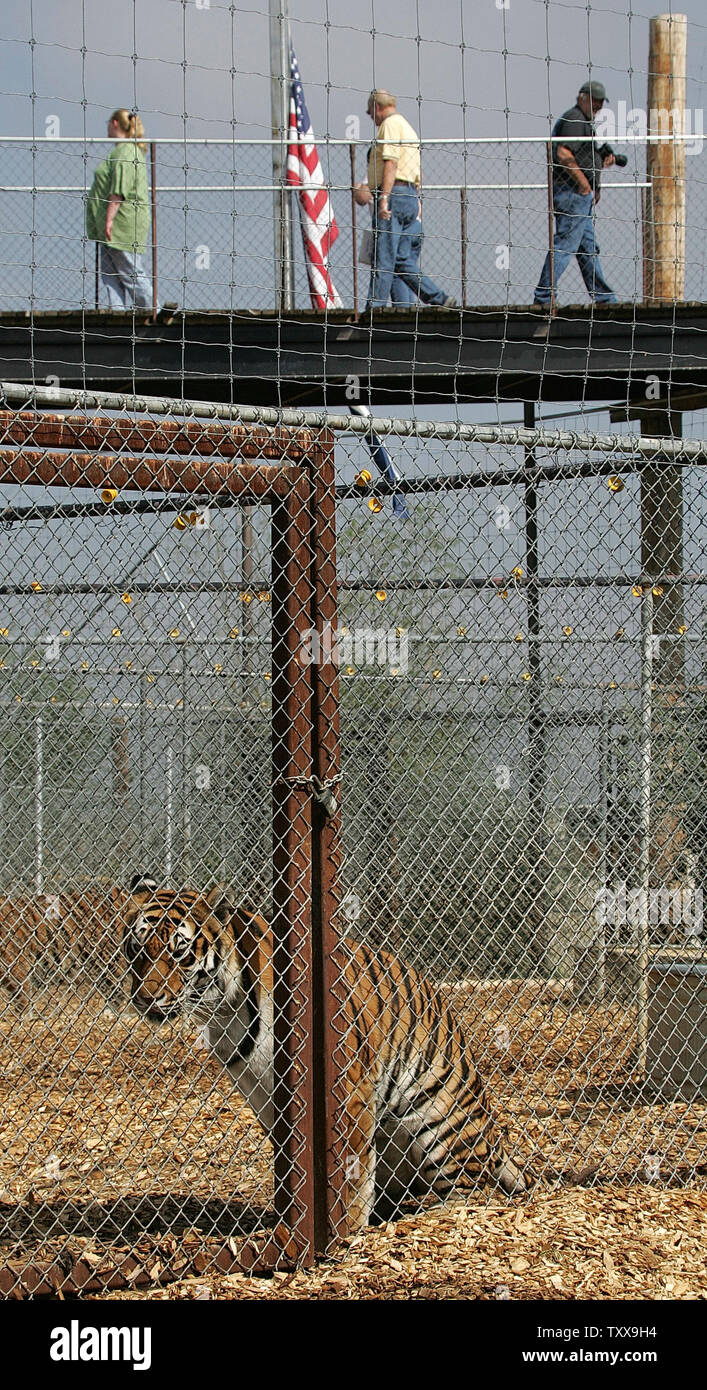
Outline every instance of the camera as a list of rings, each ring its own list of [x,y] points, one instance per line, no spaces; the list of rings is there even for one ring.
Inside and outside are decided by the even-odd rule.
[[[623,168],[627,166],[628,158],[625,154],[617,154],[607,142],[599,147],[599,151],[602,161],[613,154],[616,166]]]

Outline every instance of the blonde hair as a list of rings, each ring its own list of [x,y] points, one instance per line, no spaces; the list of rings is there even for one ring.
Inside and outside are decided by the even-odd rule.
[[[115,120],[127,138],[138,140],[138,148],[144,153],[148,146],[143,140],[145,132],[140,118],[136,112],[122,108],[114,110],[109,120]]]

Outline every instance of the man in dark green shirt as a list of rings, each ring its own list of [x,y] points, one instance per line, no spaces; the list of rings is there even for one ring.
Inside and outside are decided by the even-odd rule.
[[[534,304],[550,306],[556,284],[572,258],[576,256],[580,271],[592,299],[596,302],[616,303],[616,296],[606,281],[599,260],[599,249],[595,241],[592,208],[599,201],[601,169],[615,164],[614,154],[607,146],[597,147],[594,118],[606,99],[605,87],[600,82],[588,81],[580,87],[576,105],[564,113],[553,128],[553,152],[553,204],[555,223],[552,258],[547,255],[534,296]]]
[[[101,279],[106,290],[110,309],[152,308],[152,284],[143,267],[141,258],[146,248],[150,221],[150,207],[144,149],[142,123],[136,113],[118,108],[108,122],[108,136],[116,143],[109,156],[96,169],[86,205],[86,233],[88,238],[98,242]]]

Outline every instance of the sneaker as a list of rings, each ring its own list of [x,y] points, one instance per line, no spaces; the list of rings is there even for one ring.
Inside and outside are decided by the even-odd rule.
[[[447,296],[442,303],[441,307],[446,308],[454,308],[458,307],[458,303],[456,299],[452,296]]]

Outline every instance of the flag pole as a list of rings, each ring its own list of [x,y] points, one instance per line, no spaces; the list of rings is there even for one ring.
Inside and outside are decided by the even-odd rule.
[[[287,144],[289,125],[289,101],[290,79],[288,0],[269,0],[272,136],[272,163],[274,195],[275,276],[277,308],[279,312],[294,308],[294,286],[291,199],[286,183]]]

